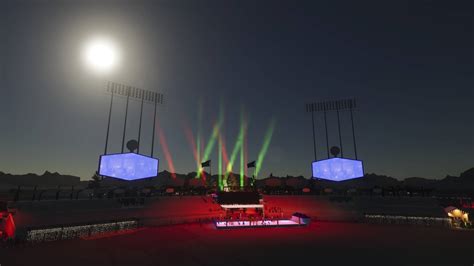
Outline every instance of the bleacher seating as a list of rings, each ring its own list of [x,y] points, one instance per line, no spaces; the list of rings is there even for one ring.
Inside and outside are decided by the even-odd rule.
[[[210,196],[163,196],[165,197],[146,198],[143,204],[125,206],[119,199],[84,200],[73,200],[22,202],[16,202],[14,207],[19,211],[14,215],[18,230],[27,230],[32,224],[39,228],[48,228],[59,224],[63,225],[74,224],[92,223],[111,220],[122,220],[130,218],[137,218],[142,225],[149,226],[174,223],[195,222],[201,220],[208,220],[222,216],[223,211],[221,207],[213,201]]]

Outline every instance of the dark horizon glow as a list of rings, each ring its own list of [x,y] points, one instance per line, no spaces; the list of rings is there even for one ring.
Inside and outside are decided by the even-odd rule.
[[[240,132],[241,110],[245,110],[245,140],[238,144],[245,160],[261,162],[258,177],[294,175],[312,176],[308,163],[313,160],[311,117],[304,110],[304,103],[347,98],[357,98],[358,108],[354,113],[358,157],[364,160],[364,171],[401,178],[413,177],[440,178],[459,173],[474,166],[473,79],[472,3],[466,0],[453,3],[430,1],[328,1],[220,1],[214,0],[192,1],[61,1],[21,1],[5,0],[0,11],[0,80],[2,94],[0,98],[1,148],[0,171],[14,174],[54,172],[79,176],[88,180],[97,169],[97,157],[103,153],[110,97],[105,92],[107,81],[114,81],[165,94],[165,104],[158,107],[157,120],[166,138],[166,145],[155,140],[155,156],[160,158],[162,170],[186,173],[196,171],[204,156],[213,161],[212,173],[225,172]],[[82,53],[85,43],[95,36],[108,36],[120,49],[120,64],[106,75],[96,75],[84,67]],[[110,128],[109,153],[120,152],[125,104],[125,99],[118,97],[114,103]],[[151,154],[153,106],[144,105],[140,153]],[[140,108],[136,101],[130,101],[126,140],[137,139]],[[345,157],[353,158],[352,138],[347,113],[341,112],[342,138]],[[316,119],[317,158],[326,158],[323,118],[319,114]],[[329,114],[329,146],[340,145],[334,114]],[[276,122],[263,160],[258,160],[270,123],[274,118]],[[216,123],[223,118],[211,149],[206,150]],[[233,163],[234,171],[241,172],[240,152]],[[188,134],[195,143],[190,148]]]

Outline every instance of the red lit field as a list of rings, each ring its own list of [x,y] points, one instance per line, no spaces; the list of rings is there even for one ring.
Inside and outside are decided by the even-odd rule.
[[[224,230],[216,230],[214,224],[198,224],[176,225],[142,229],[128,234],[85,240],[80,239],[60,241],[28,246],[19,246],[0,250],[0,265],[103,265],[269,265],[472,265],[474,258],[474,231],[459,231],[447,229],[403,226],[344,223],[315,222],[308,226],[287,228],[255,228]]]

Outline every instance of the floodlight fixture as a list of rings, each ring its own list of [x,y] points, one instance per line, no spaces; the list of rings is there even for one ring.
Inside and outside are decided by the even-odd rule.
[[[329,137],[327,121],[327,113],[331,111],[335,111],[337,115],[338,129],[339,142],[339,146],[341,151],[341,158],[344,155],[343,150],[341,130],[340,115],[340,111],[344,111],[348,110],[350,113],[353,141],[355,157],[357,160],[357,150],[353,117],[353,111],[356,107],[356,100],[352,98],[348,99],[336,100],[327,101],[323,101],[310,103],[305,104],[305,109],[307,113],[311,113],[312,117],[313,143],[314,156],[316,162],[317,160],[316,143],[315,124],[314,117],[314,113],[323,113],[324,117],[324,123],[326,139],[326,144],[327,158],[329,159],[330,156],[329,151]]]
[[[337,100],[316,102],[305,104],[306,112],[311,113],[312,117],[313,142],[314,156],[314,160],[312,164],[312,176],[315,178],[336,181],[342,181],[362,177],[364,174],[362,161],[358,160],[353,115],[353,110],[356,106],[356,102],[355,99],[345,99],[341,100]],[[344,158],[340,118],[340,111],[347,111],[347,109],[350,113],[355,159]],[[316,150],[316,141],[315,126],[314,113],[320,113],[322,112],[324,116],[324,124],[326,136],[326,143],[327,159],[322,160],[318,160]],[[329,138],[327,120],[327,112],[335,111],[337,116],[339,143],[339,147],[334,146],[329,150]],[[335,157],[330,159],[330,152]]]
[[[132,99],[141,101],[140,118],[139,122],[138,137],[138,142],[137,153],[140,153],[141,139],[142,118],[143,112],[143,107],[144,103],[149,103],[154,104],[153,130],[152,135],[151,153],[151,157],[153,157],[154,147],[154,143],[156,120],[156,113],[158,104],[163,104],[164,100],[164,94],[156,92],[150,90],[146,90],[132,86],[110,81],[107,84],[105,91],[106,93],[110,93],[111,97],[109,112],[107,129],[105,147],[104,154],[107,154],[109,133],[110,129],[110,125],[113,101],[116,96],[126,98],[125,114],[122,138],[122,143],[121,152],[124,153],[126,130],[127,126],[128,112],[129,100]]]

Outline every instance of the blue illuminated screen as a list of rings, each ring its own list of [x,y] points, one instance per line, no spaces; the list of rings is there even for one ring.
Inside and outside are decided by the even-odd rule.
[[[316,178],[325,179],[333,181],[342,181],[361,177],[364,175],[363,170],[363,165],[362,161],[349,159],[339,158],[333,158],[329,159],[312,162],[312,169],[313,177]]]
[[[100,159],[99,174],[105,176],[126,180],[133,180],[157,176],[158,170],[159,160],[157,159],[141,155],[134,153],[126,153],[122,154],[101,155]]]

